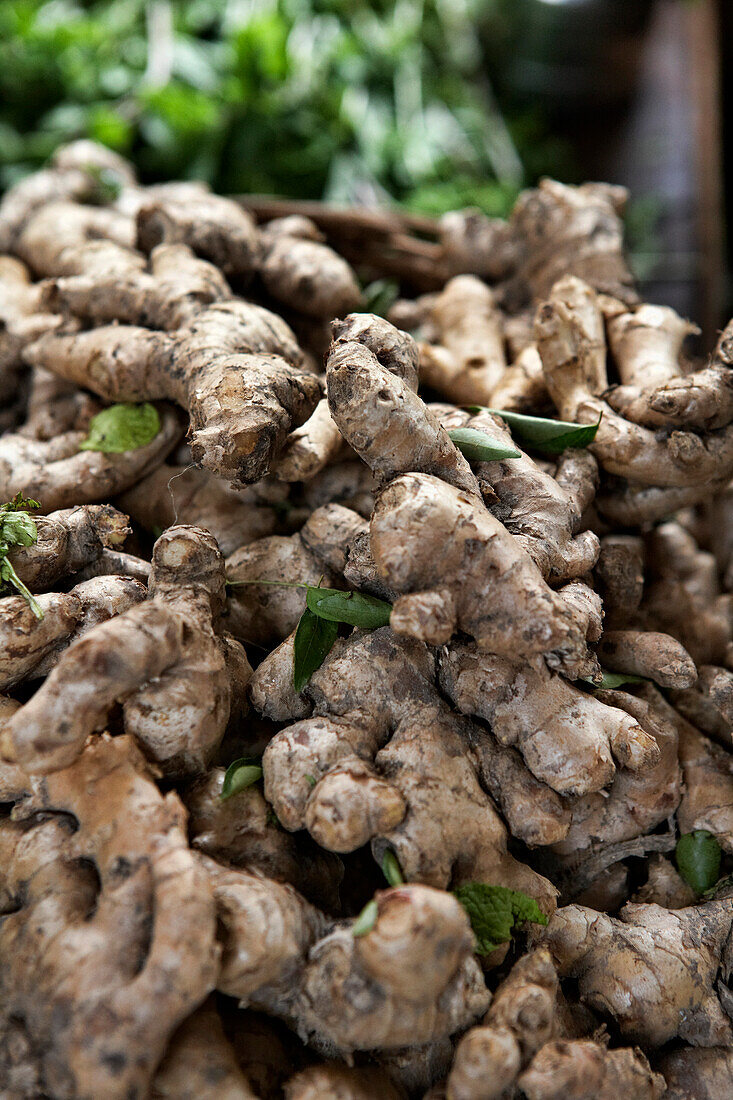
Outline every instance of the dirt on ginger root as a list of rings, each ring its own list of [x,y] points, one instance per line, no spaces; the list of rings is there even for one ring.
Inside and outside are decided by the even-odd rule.
[[[58,150],[48,167],[10,188],[0,205],[0,1093],[4,1100],[551,1100],[719,1100],[733,1081],[733,405],[731,325],[705,360],[691,354],[695,325],[666,306],[641,301],[623,255],[623,188],[546,182],[521,194],[507,223],[470,211],[452,212],[419,239],[396,215],[372,215],[385,267],[352,268],[356,216],[281,203],[273,220],[192,182],[143,186],[118,154],[83,140]],[[363,283],[393,275],[398,257],[401,295],[387,318],[361,312]],[[141,404],[154,406],[156,430],[141,440],[131,430]],[[90,451],[98,416],[110,417],[103,449]]]

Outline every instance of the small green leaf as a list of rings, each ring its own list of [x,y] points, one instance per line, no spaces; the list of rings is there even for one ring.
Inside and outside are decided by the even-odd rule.
[[[148,403],[138,405],[125,403],[113,405],[103,410],[90,421],[88,437],[80,444],[79,449],[107,453],[121,453],[147,446],[156,436],[160,429],[160,418],[154,406]]]
[[[0,514],[0,541],[8,546],[20,546],[24,547],[32,545],[37,541],[38,534],[36,523],[28,513],[20,511],[13,511]]]
[[[678,870],[685,882],[695,890],[697,894],[701,894],[712,887],[718,880],[721,861],[721,848],[714,836],[708,830],[700,829],[681,836],[676,846],[675,856]]]
[[[338,631],[338,623],[319,617],[306,607],[300,619],[296,631],[294,641],[293,685],[297,693],[302,692],[313,674],[319,668],[330,651],[336,639]]]
[[[399,285],[397,281],[392,279],[378,279],[365,286],[363,290],[363,303],[361,308],[362,312],[371,313],[385,317],[399,295]]]
[[[88,164],[82,169],[95,181],[96,189],[92,199],[96,202],[102,204],[112,203],[120,196],[123,186],[123,182],[118,173],[111,168]]]
[[[44,613],[33,595],[18,575],[8,556],[13,547],[26,547],[36,543],[38,536],[36,523],[24,508],[36,508],[40,506],[38,502],[24,497],[19,492],[12,500],[0,506],[0,587],[11,585],[28,603],[35,617],[41,621],[44,617]]]
[[[502,886],[476,882],[472,882],[455,889],[454,894],[468,914],[476,941],[475,952],[480,955],[487,955],[509,940],[517,924],[527,921],[546,925],[548,919],[538,906],[536,901],[523,893]]]
[[[238,758],[226,770],[220,795],[220,800],[224,801],[262,779],[263,772],[261,766],[252,762],[251,758]]]
[[[481,461],[488,462],[509,459],[513,459],[521,457],[519,452],[505,444],[496,442],[487,433],[468,427],[452,429],[448,433],[451,439],[466,458],[472,461]]]
[[[387,881],[390,886],[398,886],[404,884],[405,880],[398,860],[396,855],[392,849],[387,849],[381,863],[381,869]]]
[[[306,596],[307,607],[318,617],[338,623],[343,623],[369,630],[388,625],[392,608],[390,603],[362,593],[308,586]]]
[[[591,684],[595,689],[600,690],[604,689],[613,690],[618,688],[625,684],[634,683],[641,683],[648,682],[645,678],[630,674],[611,672],[606,670],[602,670],[602,679],[600,683],[595,682],[591,677],[580,677],[582,681]]]
[[[305,774],[305,778],[309,786],[313,789],[316,785],[316,778],[311,774]]]
[[[12,500],[0,505],[0,513],[23,511],[30,509],[37,509],[41,506],[39,502],[30,498],[24,498],[21,492],[18,492]]]
[[[370,932],[375,925],[378,913],[377,901],[374,899],[368,902],[354,922],[352,926],[352,934],[355,938],[363,936]]]
[[[550,454],[561,454],[565,449],[586,447],[594,441],[602,416],[595,424],[583,425],[479,406],[466,406],[468,411],[475,412],[487,411],[504,419],[521,443],[535,450]]]

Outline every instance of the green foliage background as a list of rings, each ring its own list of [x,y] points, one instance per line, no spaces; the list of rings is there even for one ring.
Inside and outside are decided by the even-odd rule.
[[[5,0],[0,6],[0,188],[43,163],[58,144],[79,136],[90,136],[133,158],[144,180],[201,177],[223,192],[264,192],[349,202],[391,197],[418,211],[433,213],[474,202],[490,213],[505,213],[519,188],[540,171],[554,171],[563,155],[532,114],[501,115],[485,73],[480,29],[496,0],[297,0],[91,0]]]

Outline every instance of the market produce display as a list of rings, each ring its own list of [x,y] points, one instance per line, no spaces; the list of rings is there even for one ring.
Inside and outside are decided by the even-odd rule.
[[[463,210],[427,227],[395,216],[223,198],[192,182],[141,187],[128,163],[91,142],[75,142],[5,195],[0,214],[0,788],[0,1097],[4,1100],[222,1100],[552,1100],[721,1098],[733,1091],[733,339],[730,325],[708,357],[697,355],[694,326],[668,308],[640,302],[624,259],[621,188],[546,182],[520,196],[508,223]],[[402,296],[371,313],[386,278]]]

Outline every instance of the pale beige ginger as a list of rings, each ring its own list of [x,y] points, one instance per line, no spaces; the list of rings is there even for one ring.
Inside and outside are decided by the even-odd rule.
[[[515,746],[535,777],[563,796],[590,795],[607,787],[617,773],[614,758],[623,768],[638,772],[637,784],[645,783],[647,773],[660,763],[660,751],[656,738],[630,713],[582,691],[549,669],[540,657],[531,659],[496,655],[471,644],[455,642],[440,653],[439,684],[460,712],[481,718],[488,723],[495,738],[504,746]],[[525,809],[528,816],[539,812],[539,804]],[[546,804],[553,817],[554,805]]]
[[[721,665],[726,662],[732,635],[731,599],[729,594],[721,592],[716,559],[712,554],[700,549],[692,534],[675,521],[669,521],[653,527],[644,537],[644,577],[643,600],[637,610],[630,602],[624,619],[622,608],[612,626],[637,627],[643,630],[664,632],[677,638],[698,666]]]
[[[44,618],[38,619],[24,598],[16,596],[0,599],[0,637],[2,648],[0,659],[0,690],[4,690],[29,679],[37,679],[46,675],[56,663],[62,651],[74,640],[98,624],[126,611],[146,598],[145,586],[133,578],[121,576],[100,576],[77,584],[66,593],[56,592],[40,594],[36,599]]]
[[[57,663],[65,649],[96,626],[124,613],[144,601],[147,596],[146,584],[128,575],[101,574],[79,582],[68,593],[80,603],[79,619],[68,637],[61,638],[53,648],[45,653],[40,662],[33,668],[30,678],[37,679],[47,676]]]
[[[626,630],[605,630],[597,646],[597,653],[602,665],[610,671],[634,675],[653,680],[662,687],[670,689],[689,689],[695,684],[698,674],[694,661],[683,645],[670,635],[654,631]]]
[[[348,545],[367,528],[366,521],[356,513],[338,504],[327,504],[313,512],[300,531],[290,536],[273,535],[243,546],[227,559],[227,578],[232,584],[228,591],[228,628],[243,641],[270,648],[281,642],[295,627],[305,607],[305,588],[279,585],[304,584],[329,587],[343,587],[342,577]]]
[[[215,768],[193,783],[181,794],[189,815],[189,834],[191,846],[214,859],[245,869],[253,869],[277,881],[288,882],[307,898],[329,912],[337,911],[339,907],[339,886],[344,874],[343,867],[338,857],[317,847],[306,834],[290,834],[278,826],[258,784],[250,786],[221,800],[225,772],[223,768]]]
[[[68,430],[52,439],[40,440],[29,438],[20,433],[5,433],[0,448],[0,499],[9,500],[18,492],[40,502],[42,512],[46,513],[109,500],[129,487],[160,464],[181,438],[182,426],[178,412],[169,406],[159,405],[160,429],[151,442],[137,449],[115,454],[78,449],[88,434],[85,430]]]
[[[239,300],[214,303],[201,309],[187,326],[168,334],[132,325],[104,325],[76,335],[46,335],[25,350],[30,365],[43,366],[110,401],[173,400],[188,410],[191,420],[191,446],[193,461],[238,486],[262,478],[291,430],[308,418],[321,396],[321,382],[301,366],[303,356],[290,329],[283,320],[262,307]]]
[[[622,1037],[650,1048],[660,1047],[676,1037],[695,1046],[731,1045],[733,1026],[723,1006],[728,1002],[726,949],[733,919],[733,900],[727,899],[671,911],[654,904],[627,904],[616,919],[575,904],[556,911],[541,938],[552,954],[561,977],[577,979],[581,1002],[614,1022]],[[723,983],[717,984],[721,966]]]
[[[487,462],[473,462],[472,466],[488,509],[516,538],[537,564],[544,578],[555,583],[584,576],[596,563],[600,549],[598,536],[590,530],[580,531],[583,515],[592,503],[598,483],[597,462],[587,450],[567,450],[557,460],[552,473],[523,452],[500,417],[484,412],[474,414],[449,406],[433,405],[428,407],[448,430],[465,427],[480,431],[489,437],[493,443],[513,449],[518,457]]]
[[[184,812],[176,794],[160,795],[130,737],[103,738],[89,744],[73,766],[47,777],[27,777],[24,786],[13,793],[14,819],[0,822],[3,885],[11,900],[0,928],[2,1013],[23,1026],[37,1061],[43,1094],[69,1100],[147,1095],[158,1064],[174,1031],[215,986],[218,961],[213,897],[209,883],[186,845]]]
[[[393,326],[410,334],[414,339],[435,343],[438,338],[438,332],[432,319],[432,306],[438,296],[438,291],[421,294],[416,298],[397,298],[387,311],[386,318]]]
[[[628,196],[624,188],[603,183],[587,183],[580,186],[569,186],[550,179],[543,179],[537,188],[522,192],[512,210],[509,226],[518,243],[519,255],[516,277],[534,300],[540,300],[548,295],[558,279],[569,274],[583,280],[598,291],[632,305],[638,301],[633,278],[624,256],[622,215]]]
[[[644,393],[631,402],[629,410],[623,409],[625,415],[651,427],[671,427],[676,426],[699,429],[707,432],[727,426],[733,419],[733,380],[731,374],[733,363],[733,326],[730,321],[720,337],[708,366],[679,376],[672,376],[668,381],[653,388],[647,384]],[[617,408],[615,391],[609,399]]]
[[[355,314],[339,328],[327,365],[327,385],[330,411],[346,441],[360,454],[384,488],[379,492],[370,524],[371,551],[379,578],[400,596],[392,613],[395,630],[437,644],[447,641],[456,628],[474,636],[481,646],[526,654],[557,651],[557,660],[577,675],[595,672],[594,659],[588,656],[586,640],[594,615],[549,590],[533,560],[483,504],[476,478],[444,428],[408,384],[409,378],[394,371],[392,351],[382,353],[367,328],[373,319]],[[414,345],[407,335],[387,325],[391,340],[412,363]]]
[[[25,420],[18,428],[18,433],[30,439],[50,441],[59,435],[69,431],[87,429],[92,417],[101,410],[101,403],[91,395],[43,368],[32,368],[29,372],[29,388]]]
[[[549,953],[544,947],[529,952],[518,960],[493,995],[491,1004],[481,1024],[469,1030],[457,1045],[446,1089],[446,1100],[491,1100],[510,1094],[520,1072],[546,1043],[565,1033],[559,981]]]
[[[516,748],[501,743],[488,728],[484,728],[473,738],[472,751],[481,782],[499,808],[512,836],[531,847],[550,845],[563,839],[567,834],[571,820],[571,812],[557,793],[548,785],[535,777]]]
[[[312,704],[304,694],[296,692],[294,684],[294,642],[297,627],[287,637],[268,654],[254,670],[248,688],[248,694],[254,707],[265,719],[275,722],[285,722],[307,717],[312,713]]]
[[[665,1100],[713,1100],[730,1095],[733,1091],[733,1050],[727,1046],[710,1048],[686,1047],[661,1054],[655,1061],[655,1065],[666,1081],[667,1090],[664,1094]]]
[[[225,1034],[221,1019],[213,1003],[208,1001],[181,1024],[171,1039],[163,1059],[155,1075],[150,1092],[151,1100],[261,1100],[238,1064],[235,1051]]]
[[[642,770],[632,770],[628,767],[618,769],[608,789],[585,794],[572,799],[568,805],[572,820],[567,835],[553,846],[553,851],[563,857],[574,857],[570,866],[579,858],[586,858],[599,849],[644,835],[667,820],[679,806],[682,789],[682,779],[678,758],[678,730],[665,713],[662,697],[651,686],[642,700],[621,691],[603,691],[596,693],[598,704],[628,714],[657,745],[657,760]]]
[[[42,619],[37,618],[28,602],[22,596],[8,596],[0,599],[0,690],[7,690],[32,675],[33,671],[44,658],[70,637],[81,617],[81,604],[71,593],[47,593],[37,597],[37,603],[43,615]]]
[[[680,742],[679,758],[684,780],[684,788],[677,816],[680,832],[687,833],[699,829],[705,829],[712,833],[725,851],[733,852],[733,759],[729,753],[713,742],[680,717],[678,721]]]
[[[696,484],[680,487],[662,487],[614,479],[599,493],[596,503],[603,520],[617,528],[631,528],[667,519],[679,510],[698,505],[700,501],[721,492],[727,484],[727,477],[710,482],[704,497]]]
[[[518,259],[518,245],[510,227],[503,219],[488,217],[477,208],[468,208],[448,212],[439,219],[439,241],[442,246],[444,263],[451,272],[457,274],[466,273],[480,276],[491,282],[497,282],[507,277],[512,271]]]
[[[104,196],[105,188],[111,180],[122,186],[135,186],[135,176],[131,165],[117,154],[96,142],[81,140],[60,147],[55,151],[49,167],[25,177],[7,191],[0,205],[0,252],[13,251],[18,237],[37,211],[57,201],[96,202]]]
[[[665,436],[625,419],[613,410],[603,395],[608,387],[603,320],[596,294],[591,287],[574,277],[565,277],[553,286],[550,296],[539,308],[536,321],[536,333],[547,385],[561,419],[588,424],[601,420],[594,441],[588,446],[606,472],[643,485],[677,490],[697,487],[700,499],[709,494],[711,486],[729,478],[733,469],[733,428],[729,426],[700,435],[690,431],[674,430]]]
[[[437,478],[420,472],[396,477],[377,497],[370,525],[370,546],[378,574],[391,589],[401,594],[395,603],[391,621],[395,631],[437,644],[447,642],[457,628],[475,639],[479,646],[492,652],[523,657],[542,654],[571,677],[597,674],[597,665],[586,644],[600,637],[600,603],[584,585],[557,592],[550,589],[532,558],[481,501]]]
[[[289,435],[278,458],[273,467],[273,475],[284,482],[308,481],[332,463],[338,460],[345,449],[344,441],[331,416],[327,399],[322,398],[307,421]]]
[[[272,501],[261,495],[261,485],[247,486],[239,490],[232,489],[209,471],[168,462],[161,465],[124,492],[116,501],[119,507],[146,530],[163,529],[179,522],[204,528],[212,533],[225,557],[247,544],[274,534],[278,527],[278,506],[285,501],[286,489]]]
[[[502,348],[506,346],[508,363],[491,390],[491,402],[494,407],[509,411],[537,414],[544,411],[549,401],[541,362],[534,340],[532,310],[526,309],[512,316],[500,311]],[[435,293],[422,295],[416,300],[398,299],[387,313],[388,320],[399,329],[407,330],[420,342],[421,356],[425,348],[426,369],[435,371],[437,389],[439,378],[453,379],[456,365],[441,367],[440,357],[446,350],[439,345],[440,330],[434,317],[433,308],[442,295]],[[469,315],[468,324],[470,329],[472,321]],[[479,280],[468,280],[475,284]]]
[[[417,349],[411,337],[372,315],[354,314],[335,327],[333,344],[327,362],[327,389],[330,411],[343,437],[368,465],[380,484],[384,485],[405,471],[422,470],[438,477],[468,494],[478,495],[478,485],[467,461],[417,394]]]
[[[645,577],[645,545],[641,536],[621,534],[606,534],[600,540],[600,553],[594,569],[594,580],[603,600],[604,622],[607,628],[627,623],[638,609],[644,593]]]
[[[711,666],[701,665],[698,670],[699,675],[695,684],[690,689],[673,692],[672,698],[675,708],[694,725],[729,750],[733,749],[733,674],[728,669]]]
[[[415,883],[377,893],[375,900],[377,912],[373,927],[361,936],[352,933],[353,920],[332,926],[291,887],[239,870],[232,870],[200,856],[214,890],[223,955],[216,988],[247,1005],[285,1020],[303,1039],[320,1049],[347,1054],[354,1050],[391,1049],[438,1040],[472,1023],[486,1008],[490,997],[474,955],[472,935],[466,913],[452,895]]]
[[[52,278],[78,275],[107,277],[112,269],[121,279],[145,269],[145,257],[135,250],[134,222],[131,218],[109,207],[86,206],[72,202],[58,201],[40,207],[27,222],[14,245],[14,252],[36,276]],[[53,309],[53,295],[43,303]]]
[[[648,872],[648,879],[634,894],[631,900],[636,903],[653,903],[667,909],[679,909],[689,907],[696,902],[696,894],[692,889],[681,877],[671,861],[659,852],[650,857],[647,864]]]
[[[283,1086],[284,1100],[373,1100],[377,1096],[383,1100],[404,1100],[405,1093],[394,1084],[383,1070],[375,1066],[351,1067],[333,1062],[311,1066],[301,1071],[286,1081]]]
[[[533,415],[545,414],[551,404],[544,377],[542,362],[536,346],[533,342],[519,349],[492,392],[493,407],[504,410]],[[508,321],[505,325],[505,335],[511,351],[510,327]]]
[[[160,245],[151,253],[147,266],[135,253],[135,262],[119,270],[112,266],[99,272],[94,263],[88,272],[83,261],[77,260],[75,272],[51,280],[45,287],[45,303],[56,311],[63,311],[98,325],[116,321],[169,331],[188,325],[205,306],[235,297],[218,268],[194,255],[185,245]]]
[[[358,282],[350,266],[340,255],[324,243],[324,238],[311,219],[298,215],[271,220],[260,231],[260,257],[258,273],[269,295],[292,309],[311,317],[329,320],[345,316],[360,305],[362,295]]]
[[[354,510],[368,520],[373,509],[375,482],[370,469],[356,457],[337,461],[323,469],[302,486],[303,503],[312,511],[326,503],[339,503]]]
[[[114,703],[122,703],[124,729],[135,736],[147,755],[167,774],[177,776],[204,771],[224,735],[232,710],[237,708],[233,685],[240,685],[250,672],[243,650],[234,640],[221,637],[219,619],[224,607],[224,561],[212,536],[201,529],[179,526],[167,530],[155,544],[148,600],[112,620],[95,627],[69,647],[41,687],[20,712],[11,718],[2,737],[2,753],[33,772],[47,773],[70,764],[80,752],[88,735],[104,728]]]
[[[98,558],[104,548],[112,549],[120,547],[130,532],[127,516],[109,504],[82,506],[53,512],[45,516],[40,515],[34,519],[37,530],[37,539],[31,546],[14,548],[8,556],[17,574],[30,590],[36,592],[50,589],[59,578],[75,573]]]
[[[401,332],[382,318],[372,314],[351,314],[344,320],[332,321],[333,343],[329,351],[329,362],[332,368],[342,354],[342,346],[349,345],[345,352],[354,351],[359,362],[382,372],[387,371],[403,382],[408,390],[417,391],[419,350],[410,336]],[[308,421],[291,434],[274,469],[276,476],[285,481],[309,481],[348,450],[340,429],[332,417],[329,402],[337,400],[344,416],[342,394],[321,401]],[[363,399],[368,402],[373,396],[370,385],[375,379],[366,377],[360,381],[368,390]],[[412,397],[406,399],[414,407],[419,399]]]
[[[431,314],[438,338],[435,343],[421,342],[420,347],[420,380],[456,404],[494,404],[493,391],[502,380],[507,366],[501,314],[492,290],[478,278],[470,275],[460,275],[451,279],[432,303]]]
[[[439,887],[471,881],[497,883],[531,894],[546,912],[553,909],[555,892],[551,884],[507,853],[507,833],[490,799],[480,785],[470,746],[482,736],[479,730],[448,707],[433,687],[434,659],[422,644],[400,638],[387,627],[337,642],[304,691],[313,703],[313,715],[278,731],[264,752],[265,795],[285,828],[294,831],[305,827],[322,847],[337,852],[355,851],[371,840],[378,859],[388,847],[394,849],[406,880]]]
[[[136,217],[136,238],[138,247],[148,254],[159,244],[184,244],[194,252],[220,269],[227,278],[234,276],[247,281],[252,278],[259,260],[261,245],[258,232],[250,215],[236,201],[211,193],[203,183],[175,183],[154,188],[140,195]]]
[[[608,403],[625,418],[650,427],[666,427],[674,422],[655,412],[658,391],[665,392],[667,383],[683,377],[685,367],[680,356],[687,336],[700,333],[699,328],[681,317],[672,308],[645,303],[630,311],[621,303],[608,299],[602,301],[609,343],[621,384],[611,388],[607,395]],[[698,426],[685,419],[677,419],[681,426]]]
[[[83,567],[73,578],[79,582],[97,577],[115,576],[123,578],[131,578],[147,586],[151,570],[150,562],[135,555],[115,550],[103,549],[95,560]]]
[[[553,1041],[544,1046],[518,1081],[521,1094],[528,1100],[617,1100],[622,1097],[632,1097],[636,1100],[659,1100],[668,1095],[663,1076],[652,1071],[645,1056],[638,1047],[610,1049],[602,1043],[587,1039]]]
[[[676,815],[680,832],[684,834],[699,829],[706,829],[714,835],[724,850],[733,852],[733,760],[730,753],[700,732],[656,690],[644,684],[639,691],[651,704],[655,718],[675,728],[678,736],[679,760],[683,781],[680,800]]]
[[[169,187],[150,188],[149,201],[143,201],[137,212],[137,244],[145,253],[162,243],[182,243],[221,269],[225,275],[247,283],[257,274],[270,295],[286,306],[310,317],[330,319],[348,312],[359,304],[361,293],[353,271],[343,258],[322,242],[316,226],[307,218],[293,217],[277,219],[259,231],[249,214],[233,200],[212,194],[199,184],[185,186],[180,184]]]
[[[10,414],[15,412],[19,400],[23,368],[22,351],[25,345],[61,323],[61,318],[41,308],[41,288],[32,282],[27,268],[18,260],[10,256],[0,255],[0,402],[3,411],[0,415],[0,426],[7,428],[12,422]]]

